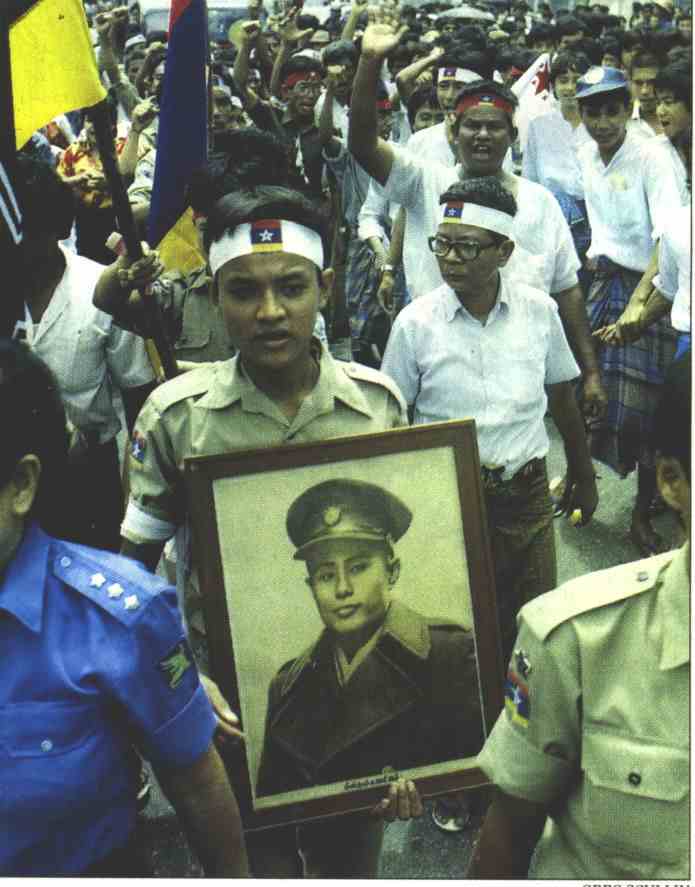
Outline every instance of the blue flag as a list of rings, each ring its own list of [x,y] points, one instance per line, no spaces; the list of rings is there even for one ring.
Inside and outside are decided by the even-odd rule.
[[[193,172],[207,161],[207,88],[206,84],[207,38],[205,0],[172,0],[169,27],[169,38],[162,93],[157,141],[156,163],[148,226],[148,241],[159,249],[165,267],[182,271],[191,270],[203,264],[203,257],[198,251],[196,234],[191,211],[185,200],[185,189]]]

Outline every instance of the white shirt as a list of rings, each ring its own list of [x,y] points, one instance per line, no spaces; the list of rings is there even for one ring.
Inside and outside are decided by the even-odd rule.
[[[371,237],[377,237],[388,247],[389,239],[383,226],[383,221],[388,216],[393,224],[400,207],[389,202],[381,185],[376,180],[371,179],[365,200],[360,210],[358,218],[358,237],[362,240],[366,240]]]
[[[690,333],[691,329],[690,307],[691,301],[691,206],[685,205],[674,213],[664,230],[660,241],[658,273],[652,282],[664,297],[673,303],[671,318],[672,326],[680,332]]]
[[[643,272],[647,268],[654,246],[673,211],[682,205],[682,191],[677,180],[672,160],[664,150],[644,150],[650,142],[628,130],[624,142],[606,167],[600,156],[597,144],[593,141],[583,146],[579,152],[588,215],[592,233],[592,240],[587,254],[590,258],[602,255],[625,268]]]
[[[456,156],[448,140],[446,129],[446,120],[421,130],[411,136],[406,145],[407,149],[421,161],[427,163],[432,162],[451,167],[456,166]],[[510,147],[505,156],[502,167],[504,171],[513,172],[513,165],[512,152]]]
[[[584,195],[580,168],[577,152],[580,147],[592,139],[582,122],[575,130],[558,109],[554,109],[531,120],[529,125],[527,142],[523,155],[522,175],[530,180],[540,184],[554,191],[561,191],[582,200]]]
[[[512,238],[517,246],[507,266],[508,276],[550,293],[558,293],[577,284],[577,271],[580,266],[569,228],[557,201],[545,187],[519,177],[517,202],[518,208],[512,231]],[[385,189],[388,199],[403,206],[408,210],[404,238],[403,261],[410,298],[417,298],[440,286],[442,281],[436,258],[428,248],[427,239],[436,233],[441,214],[440,195],[451,185],[459,180],[460,166],[446,167],[440,164],[422,162],[410,152],[394,147],[394,161]]]
[[[661,158],[666,157],[670,161],[678,184],[680,199],[682,206],[691,202],[687,184],[687,171],[677,150],[665,134],[661,134],[643,142],[642,151],[648,159],[657,156],[656,163],[663,162]]]
[[[349,125],[349,109],[347,105],[342,105],[335,97],[333,100],[333,127],[341,132],[339,137],[347,145]],[[320,95],[315,107],[315,121],[317,128],[320,124],[320,116],[325,100],[326,94],[325,92]]]
[[[414,422],[420,424],[472,417],[476,422],[481,464],[490,467],[505,466],[504,479],[509,479],[531,459],[546,456],[549,445],[544,423],[547,401],[545,386],[576,379],[580,372],[566,340],[555,301],[545,293],[512,280],[502,272],[498,300],[483,325],[463,307],[453,290],[445,284],[405,307],[394,321],[381,369],[395,380],[409,405],[414,405]]]
[[[654,137],[656,133],[652,126],[642,118],[640,112],[639,101],[635,101],[633,107],[632,115],[626,126],[627,131],[648,139]]]
[[[95,286],[105,267],[85,257],[73,254],[61,247],[66,263],[65,271],[39,323],[34,325],[27,309],[24,326],[27,344],[48,366],[56,376],[68,418],[83,433],[98,432],[100,444],[107,442],[117,435],[121,425],[113,404],[114,386],[120,389],[143,386],[154,380],[142,338],[114,326],[111,316],[95,308],[92,303]]]

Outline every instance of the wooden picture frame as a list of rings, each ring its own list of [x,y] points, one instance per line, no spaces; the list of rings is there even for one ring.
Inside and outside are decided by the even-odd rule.
[[[246,828],[262,828],[373,807],[384,795],[389,782],[401,776],[414,780],[423,798],[487,784],[486,776],[475,766],[475,755],[503,706],[502,667],[492,568],[474,422],[463,420],[306,444],[187,459],[185,475],[192,524],[193,562],[197,565],[213,677],[243,722],[250,801],[242,806]],[[310,489],[315,500],[298,532],[319,540],[332,533],[349,534],[352,507],[340,499],[345,483],[360,491],[378,487],[407,507],[413,519],[391,549],[399,567],[389,575],[387,621],[374,649],[362,649],[363,661],[347,678],[340,668],[344,623],[329,629],[332,609],[320,615],[316,588],[334,588],[331,570],[321,572],[295,556],[315,557],[332,548],[315,544],[305,556],[289,538],[286,522],[290,505]],[[372,511],[359,526],[375,524],[392,531],[379,496],[368,500]],[[349,623],[361,619],[366,608],[349,604],[335,611]],[[441,758],[464,746],[476,753],[426,762],[427,753]],[[457,678],[467,696],[465,708],[455,690]],[[268,691],[272,684],[272,705],[268,724]],[[473,632],[474,647],[461,626]],[[322,499],[324,489],[339,500]],[[470,679],[472,662],[477,689]]]

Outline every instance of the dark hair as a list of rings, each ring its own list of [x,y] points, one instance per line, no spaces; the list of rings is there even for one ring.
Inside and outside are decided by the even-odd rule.
[[[412,129],[414,127],[416,115],[421,108],[428,104],[434,108],[439,108],[436,90],[427,84],[424,84],[414,90],[407,102],[407,112],[409,121]]]
[[[205,165],[194,172],[187,187],[186,198],[193,210],[206,215],[216,201],[235,190],[241,190],[263,185],[289,186],[288,155],[283,142],[271,132],[253,126],[225,132],[215,140],[216,151]]]
[[[289,75],[296,73],[311,72],[317,72],[321,77],[325,76],[325,70],[323,64],[317,58],[299,54],[293,55],[283,63],[280,73],[280,82],[283,83]]]
[[[674,458],[679,461],[689,482],[691,477],[691,427],[692,423],[691,406],[691,352],[689,351],[670,365],[661,388],[662,393],[654,415],[652,430],[652,441],[654,448],[661,456]]]
[[[37,494],[31,513],[47,531],[60,535],[58,527],[59,516],[64,521],[65,498],[61,493],[67,469],[68,441],[65,413],[57,381],[44,362],[22,343],[8,339],[0,339],[0,408],[6,424],[0,439],[0,486],[4,486],[9,482],[20,459],[29,454],[37,455],[42,465]]]
[[[549,41],[557,42],[557,28],[547,23],[541,22],[539,23],[534,23],[527,37],[527,42],[532,45],[539,41]]]
[[[553,57],[550,72],[550,83],[553,85],[557,77],[572,72],[582,75],[591,67],[590,61],[583,53],[579,53],[572,51],[562,51]]]
[[[356,65],[359,53],[352,41],[340,39],[329,44],[325,47],[322,53],[322,58],[325,65]]]
[[[601,62],[603,57],[603,49],[600,42],[591,38],[585,37],[575,42],[571,46],[573,52],[584,54],[589,60],[592,65],[601,66]]]
[[[168,32],[165,30],[154,30],[146,34],[146,42],[148,46],[155,42],[160,42],[166,45],[168,42]]]
[[[621,44],[622,50],[626,50],[630,51],[637,46],[641,46],[644,42],[644,34],[640,31],[633,29],[623,31],[622,35]]]
[[[689,61],[677,61],[666,66],[659,73],[655,81],[655,90],[671,90],[676,99],[684,103],[690,112],[692,108],[692,68]]]
[[[621,48],[618,41],[608,38],[610,39],[604,39],[600,41],[604,55],[609,54],[616,57],[619,61],[621,54]]]
[[[494,209],[515,217],[517,210],[517,203],[510,191],[505,188],[495,176],[486,176],[459,181],[452,185],[440,196],[439,203],[443,205],[449,202],[464,202]],[[495,232],[490,232],[494,239],[499,243],[509,238]]]
[[[635,68],[648,68],[652,67],[661,68],[663,64],[662,58],[653,51],[649,49],[642,49],[635,54],[630,62],[629,72],[631,75]]]
[[[228,194],[215,203],[210,210],[204,241],[205,250],[209,251],[211,244],[242,224],[269,218],[277,218],[301,224],[321,234],[326,249],[325,223],[322,215],[316,205],[298,191],[282,186],[260,185],[253,188]]]
[[[33,236],[50,235],[59,240],[69,237],[75,217],[75,200],[72,190],[49,165],[26,155],[18,155],[17,159],[15,189],[18,203],[22,210],[24,235],[27,240]]]
[[[524,50],[519,47],[511,46],[503,46],[497,51],[495,65],[498,71],[503,71],[509,68],[514,67],[524,71],[526,59]]]
[[[650,32],[646,41],[646,46],[648,50],[652,51],[662,65],[669,50],[676,46],[683,46],[683,40],[681,32],[674,28],[656,32]]]
[[[296,23],[297,29],[304,30],[310,29],[314,31],[320,29],[321,25],[319,19],[311,13],[302,13],[297,16]]]
[[[577,32],[586,32],[586,25],[579,18],[570,15],[566,15],[557,20],[556,28],[558,37],[560,38],[564,36],[576,34]]]
[[[438,60],[434,73],[434,83],[438,82],[439,68],[457,67],[471,70],[484,79],[491,79],[493,71],[493,65],[486,52],[483,52],[458,44]]]

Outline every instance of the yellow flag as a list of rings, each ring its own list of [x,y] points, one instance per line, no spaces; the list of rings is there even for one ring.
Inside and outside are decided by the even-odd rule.
[[[173,270],[181,272],[187,272],[197,270],[205,265],[205,258],[200,251],[197,231],[193,219],[193,212],[189,206],[177,222],[165,235],[157,246],[160,258],[166,270]]]
[[[96,104],[105,98],[106,92],[100,81],[82,0],[36,0],[32,5],[11,24],[9,37],[14,111],[17,149],[21,148],[34,132],[59,114]]]

